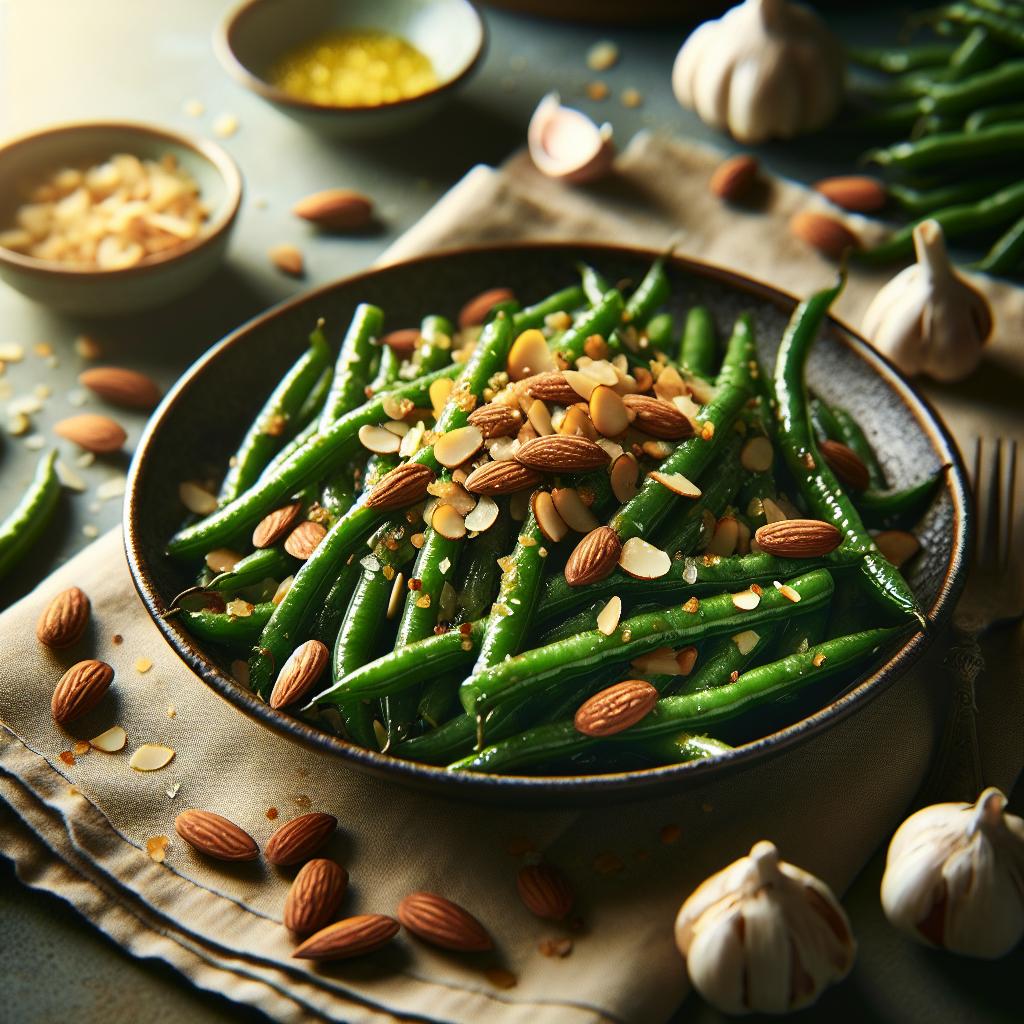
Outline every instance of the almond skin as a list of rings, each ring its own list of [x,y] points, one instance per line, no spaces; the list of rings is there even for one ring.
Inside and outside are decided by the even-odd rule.
[[[380,337],[380,344],[388,346],[401,356],[407,357],[413,354],[421,338],[421,331],[417,328],[405,328],[392,331]]]
[[[98,454],[114,453],[122,448],[127,438],[125,430],[114,420],[107,416],[96,414],[81,414],[58,421],[54,426],[54,432],[59,436],[71,441],[86,450]]]
[[[843,537],[842,532],[832,524],[821,520],[787,519],[763,525],[756,530],[754,539],[761,550],[779,557],[798,558],[820,557],[833,551],[841,544]]]
[[[422,940],[445,949],[464,952],[477,952],[493,949],[493,941],[483,925],[471,914],[453,902],[437,894],[422,891],[409,894],[399,903],[398,918],[402,925]]]
[[[759,174],[759,162],[750,154],[739,154],[724,160],[714,171],[709,181],[709,190],[717,197],[728,202],[740,201],[749,194]]]
[[[297,873],[285,901],[283,919],[284,926],[298,935],[308,935],[324,927],[336,913],[344,896],[348,882],[348,874],[346,870],[331,860],[320,858],[308,861]]]
[[[535,916],[552,921],[562,921],[573,908],[574,894],[568,881],[560,870],[547,863],[524,866],[517,875],[517,889],[523,903]]]
[[[819,181],[813,186],[817,191],[836,205],[848,211],[864,213],[876,212],[885,206],[888,198],[887,191],[883,183],[877,179],[866,176],[836,176]]]
[[[272,546],[288,533],[301,511],[301,503],[295,502],[272,511],[259,522],[252,533],[252,543],[255,548],[266,548]]]
[[[638,394],[626,394],[622,400],[627,409],[633,416],[633,427],[656,438],[663,439],[678,439],[692,436],[694,432],[693,426],[687,417],[673,405],[648,395]]]
[[[36,635],[39,642],[53,649],[60,649],[72,646],[82,637],[90,617],[90,603],[86,594],[79,587],[71,587],[54,596],[39,617],[36,627]]]
[[[610,461],[609,455],[601,446],[585,437],[577,435],[551,434],[527,440],[514,454],[517,461],[534,469],[551,472],[581,471],[606,467]]]
[[[225,861],[251,861],[258,857],[259,851],[256,843],[249,834],[224,816],[205,810],[192,809],[181,812],[175,820],[175,832],[197,851],[212,858]]]
[[[594,737],[605,737],[624,731],[645,717],[654,707],[658,699],[658,690],[645,680],[625,680],[603,690],[593,696],[577,709],[574,719],[574,726],[579,733]]]
[[[617,566],[622,547],[620,539],[612,528],[605,526],[601,526],[585,535],[569,557],[564,570],[566,582],[571,586],[582,586],[605,579]]]
[[[322,674],[329,659],[329,651],[325,644],[317,639],[311,639],[299,645],[286,660],[276,680],[268,702],[272,708],[278,709],[300,701],[317,681]]]
[[[316,192],[298,201],[292,208],[293,214],[316,225],[321,228],[335,231],[358,230],[369,225],[373,216],[373,202],[366,196],[354,190],[335,188]]]
[[[384,915],[370,914],[350,917],[321,929],[304,941],[292,954],[295,958],[317,960],[334,960],[350,958],[376,951],[388,943],[400,930],[399,921]]]
[[[434,473],[429,467],[417,464],[407,464],[398,467],[386,474],[375,486],[364,502],[367,507],[383,510],[400,509],[415,503],[426,496],[429,483],[434,479]]]
[[[870,482],[870,473],[858,454],[846,445],[832,440],[825,440],[820,443],[819,448],[824,459],[843,485],[855,490],[862,491],[868,489]]]
[[[823,255],[834,260],[840,259],[846,250],[860,248],[860,241],[845,224],[833,217],[813,211],[802,211],[794,216],[789,222],[790,231],[793,236],[814,248]]]
[[[312,812],[298,817],[284,824],[277,829],[265,847],[265,856],[268,861],[277,866],[293,865],[309,859],[328,839],[335,831],[338,823],[335,817],[326,813]]]
[[[485,439],[500,437],[514,436],[522,425],[523,421],[522,413],[517,409],[505,405],[487,404],[473,411],[468,418],[468,423],[478,428]]]
[[[527,395],[536,398],[565,406],[571,406],[580,401],[580,396],[571,386],[562,373],[557,371],[551,371],[530,377],[521,382]]]
[[[61,725],[66,725],[88,713],[96,707],[109,687],[115,673],[111,666],[99,660],[87,659],[76,663],[66,670],[58,682],[51,700],[51,710],[54,720]]]
[[[512,493],[536,486],[543,478],[540,472],[513,460],[507,460],[487,463],[470,473],[464,483],[465,489],[474,494],[483,495],[499,495]]]
[[[487,315],[495,305],[515,299],[514,293],[509,288],[495,288],[484,291],[471,299],[461,308],[458,318],[458,326],[463,329],[483,323]]]
[[[78,378],[80,384],[110,403],[132,409],[150,410],[158,404],[162,396],[159,386],[145,374],[125,368],[111,366],[91,368],[81,373]]]
[[[304,561],[312,555],[328,532],[322,524],[310,520],[306,520],[294,527],[288,535],[284,543],[284,548],[286,552],[294,557]]]

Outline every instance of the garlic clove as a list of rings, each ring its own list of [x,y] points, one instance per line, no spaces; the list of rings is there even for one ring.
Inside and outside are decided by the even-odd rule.
[[[1014,948],[1024,936],[1024,819],[1005,812],[1006,798],[997,788],[986,789],[974,804],[948,803],[929,806],[910,816],[896,832],[890,844],[880,892],[883,908],[890,923],[925,943],[967,955],[990,959],[1002,956]]]
[[[582,112],[562,105],[556,92],[543,97],[532,117],[528,129],[528,148],[535,166],[547,176],[571,183],[584,183],[604,176],[611,168],[615,153],[611,126],[606,123],[599,127]]]

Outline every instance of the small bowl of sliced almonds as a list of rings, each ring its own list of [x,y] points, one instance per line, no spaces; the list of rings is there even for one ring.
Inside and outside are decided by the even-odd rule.
[[[242,198],[242,178],[233,160],[217,145],[144,124],[121,122],[83,122],[52,127],[15,138],[0,147],[0,278],[30,298],[64,312],[91,315],[119,315],[168,302],[199,284],[221,264]]]

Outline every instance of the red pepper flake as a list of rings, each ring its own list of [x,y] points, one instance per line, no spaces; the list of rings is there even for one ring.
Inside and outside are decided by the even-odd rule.
[[[734,683],[738,680],[739,676],[739,671],[735,670],[730,673],[730,682]]]
[[[267,809],[266,814],[267,819],[274,820],[278,817],[279,813],[278,809],[275,807],[271,807]]]
[[[659,834],[660,842],[665,845],[671,845],[679,841],[683,832],[678,824],[667,824],[662,827]]]
[[[807,470],[812,471],[816,469],[816,463],[810,451],[807,451],[802,455],[800,460]]]
[[[408,589],[413,592],[418,591],[422,588],[422,580],[414,577],[409,579],[408,584]]]
[[[754,583],[751,584],[749,589],[758,596],[762,596],[763,592],[762,588],[758,584]]]
[[[70,751],[63,751],[57,756],[67,765],[72,767],[75,763],[75,755]]]
[[[459,628],[461,634],[465,636],[469,636],[472,631],[472,624],[467,622],[468,623],[462,623]]]

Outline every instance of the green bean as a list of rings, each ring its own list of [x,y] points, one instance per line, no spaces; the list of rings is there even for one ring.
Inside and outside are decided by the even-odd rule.
[[[512,317],[512,330],[517,335],[530,328],[543,328],[546,318],[551,314],[571,311],[584,303],[585,299],[582,287],[578,285],[571,285],[531,306],[526,307]]]
[[[235,563],[232,569],[217,575],[205,585],[207,589],[223,593],[228,593],[238,591],[269,578],[279,581],[292,573],[297,561],[280,548],[271,547],[257,550]]]
[[[735,682],[696,693],[661,698],[647,717],[614,737],[601,740],[577,732],[571,721],[543,725],[496,744],[450,765],[449,769],[499,773],[551,760],[589,747],[599,742],[628,743],[677,732],[702,730],[764,704],[798,692],[804,686],[860,664],[905,631],[902,626],[872,630],[831,640],[812,648],[803,654],[795,654],[773,663],[753,668],[742,674]]]
[[[856,419],[847,410],[837,407],[832,408],[833,417],[839,429],[839,435],[834,438],[847,446],[861,459],[868,471],[869,477],[869,486],[873,489],[880,490],[887,487],[887,480],[873,448]]]
[[[897,143],[887,148],[871,150],[863,159],[883,165],[910,171],[927,170],[934,168],[946,170],[947,166],[970,162],[976,167],[981,161],[1010,159],[1024,151],[1024,123],[1014,122],[995,125],[972,132],[952,132],[940,133],[915,141]]]
[[[812,425],[819,441],[828,439],[837,441],[842,440],[842,430],[836,417],[834,410],[818,397],[812,397],[809,405]]]
[[[1024,102],[1014,102],[1012,103],[1003,103],[978,109],[969,115],[964,123],[964,130],[969,133],[975,132],[995,124],[1024,121]]]
[[[851,60],[866,67],[892,74],[897,74],[922,68],[946,66],[956,50],[955,44],[943,42],[931,42],[909,47],[890,48],[872,47],[847,47],[847,53]]]
[[[665,688],[660,690],[662,695],[698,693],[711,688],[728,684],[758,658],[759,658],[782,631],[776,628],[743,631],[733,636],[720,636],[707,643],[698,658],[694,670],[689,676],[673,678]]]
[[[761,624],[783,618],[790,613],[791,602],[775,587],[763,590],[758,606],[751,611],[737,611],[731,594],[718,594],[693,603],[634,616],[622,621],[610,637],[596,630],[544,647],[532,649],[475,674],[471,693],[464,688],[459,697],[468,713],[480,714],[507,701],[528,697],[555,681],[566,682],[593,671],[595,666],[617,662],[625,664],[642,654],[665,645],[690,644],[707,637],[756,627]],[[833,588],[832,576],[823,569],[788,580],[807,610],[828,600]]]
[[[400,464],[400,459],[397,455],[372,453],[367,459],[360,483],[360,493],[365,495],[369,493],[380,481],[385,476]]]
[[[333,376],[333,369],[329,366],[325,366],[316,382],[313,386],[299,410],[295,418],[295,423],[300,426],[303,431],[309,427],[315,430],[315,423],[318,419],[329,391]]]
[[[1024,50],[1024,25],[1016,8],[1011,9],[1009,5],[1001,5],[1000,11],[980,9],[982,5],[973,6],[965,3],[956,3],[951,5],[939,8],[929,15],[930,20],[942,20],[965,26],[979,26],[985,28],[993,38],[1016,50]],[[995,3],[989,3],[984,6],[996,7]]]
[[[309,631],[310,638],[320,640],[326,647],[331,648],[335,642],[343,619],[360,575],[361,567],[353,555],[341,568],[334,581],[328,589],[321,606]]]
[[[626,303],[623,318],[624,322],[639,329],[645,326],[657,308],[669,298],[670,286],[665,269],[665,259],[659,256],[652,264],[648,271]]]
[[[588,337],[596,334],[606,338],[618,327],[624,312],[624,305],[621,293],[615,289],[610,289],[597,306],[585,310],[576,317],[572,325],[558,338],[555,349],[570,366],[583,354],[583,346]]]
[[[834,474],[821,455],[811,429],[804,378],[807,357],[831,305],[845,282],[841,275],[835,286],[819,292],[798,306],[786,329],[778,351],[775,378],[775,390],[778,406],[779,434],[786,463],[812,514],[837,526],[844,533],[848,546],[863,552],[861,568],[869,593],[885,611],[903,617],[914,615],[925,624],[912,591],[897,570],[882,556],[865,528],[855,507],[839,485]]]
[[[400,743],[393,750],[395,756],[425,763],[444,765],[456,757],[463,756],[472,749],[477,735],[479,723],[475,717],[462,713],[455,716],[434,729]],[[496,739],[512,735],[529,725],[528,709],[531,702],[527,701],[514,706],[497,708],[486,720],[485,726],[489,735]]]
[[[274,606],[270,601],[253,605],[251,615],[239,616],[207,609],[194,610],[178,609],[175,614],[191,635],[202,641],[217,644],[239,653],[245,651],[257,638],[272,614]]]
[[[1021,217],[996,241],[983,259],[974,264],[974,269],[990,274],[1007,275],[1016,271],[1024,264],[1024,217]]]
[[[676,331],[674,319],[671,313],[665,312],[653,316],[646,325],[646,332],[648,340],[653,347],[668,354]]]
[[[503,508],[498,519],[491,527],[469,542],[459,567],[459,574],[463,582],[458,597],[455,625],[485,617],[488,613],[496,595],[501,571],[498,560],[505,550],[511,535],[511,520]]]
[[[697,736],[685,731],[674,735],[650,737],[630,745],[630,749],[635,749],[640,755],[650,759],[653,764],[660,765],[678,764],[715,757],[734,749],[731,745],[708,736]],[[607,746],[622,747],[626,744],[608,744]]]
[[[458,692],[461,681],[461,674],[432,679],[424,685],[417,707],[417,714],[429,729],[435,729],[451,719],[461,711],[458,701]]]
[[[716,395],[701,410],[696,419],[702,426],[702,432],[682,442],[661,464],[661,472],[668,474],[680,474],[695,481],[720,450],[731,425],[752,394],[751,361],[754,351],[752,321],[744,314],[739,317],[730,340],[722,370],[717,378]],[[636,494],[607,523],[622,540],[651,534],[678,500],[672,492],[649,476]]]
[[[588,304],[592,307],[599,305],[605,295],[609,290],[610,286],[604,277],[593,267],[580,262],[577,267],[581,277],[583,291]]]
[[[602,600],[595,600],[576,613],[558,621],[544,632],[535,646],[545,646],[571,637],[583,632],[597,628],[597,617],[607,602]],[[654,606],[649,603],[634,609],[634,614],[642,611],[651,610]],[[552,577],[548,577],[549,583]]]
[[[383,345],[380,351],[377,371],[373,379],[365,388],[365,397],[369,398],[376,394],[389,390],[400,378],[403,360],[391,346]]]
[[[905,528],[911,526],[919,520],[929,505],[944,474],[944,468],[910,487],[893,490],[867,490],[858,495],[855,503],[865,523],[872,528]]]
[[[319,419],[319,431],[324,432],[342,417],[359,407],[367,398],[366,392],[375,341],[383,329],[383,313],[378,307],[361,302],[356,308],[342,344],[336,361],[332,383]]]
[[[223,506],[233,501],[256,481],[270,460],[288,440],[289,429],[300,409],[328,362],[329,352],[319,324],[310,337],[310,347],[297,360],[275,388],[250,426],[230,463],[218,496],[219,503]]]
[[[991,69],[978,72],[957,82],[940,83],[933,86],[921,100],[920,105],[922,113],[959,114],[964,116],[985,104],[1000,100],[1006,96],[1019,95],[1024,85],[1024,60],[1005,61]]]
[[[358,467],[354,465],[349,465],[337,471],[326,480],[321,490],[319,500],[320,505],[335,519],[347,512],[352,506],[356,499],[356,491],[355,474]]]
[[[420,330],[420,338],[408,367],[403,369],[401,375],[405,376],[407,370],[410,379],[443,368],[451,362],[453,340],[455,333],[454,325],[445,317],[430,314],[421,321]]]
[[[695,306],[688,311],[680,347],[679,360],[684,369],[704,377],[709,377],[716,371],[717,353],[717,343],[714,324],[710,311],[705,306]]]
[[[887,186],[888,193],[902,208],[912,218],[921,218],[938,209],[969,203],[990,195],[1011,183],[1015,179],[1004,177],[983,177],[922,190],[911,188],[894,182]]]
[[[28,553],[47,527],[56,508],[61,490],[61,484],[56,471],[57,451],[53,450],[44,455],[38,463],[32,480],[16,506],[0,524],[0,577],[4,576],[23,557]]]

